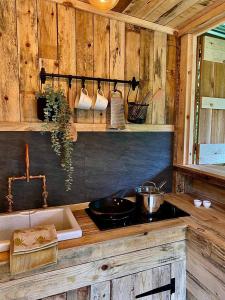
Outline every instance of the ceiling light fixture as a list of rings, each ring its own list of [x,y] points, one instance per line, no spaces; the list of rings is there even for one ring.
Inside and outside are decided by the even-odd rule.
[[[120,1],[118,0],[89,0],[89,3],[95,7],[102,10],[110,10],[116,6],[116,4]]]

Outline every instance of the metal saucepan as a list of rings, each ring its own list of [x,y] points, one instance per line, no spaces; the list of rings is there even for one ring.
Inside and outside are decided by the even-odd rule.
[[[161,191],[161,189],[166,183],[166,181],[164,181],[157,187],[155,183],[150,181],[146,181],[141,187],[136,188],[136,196],[137,208],[141,210],[142,213],[147,214],[152,214],[157,213],[157,212],[160,208],[160,207],[164,202],[164,192]]]
[[[127,199],[115,197],[111,197],[113,198],[104,198],[92,201],[89,205],[89,208],[92,214],[99,218],[101,218],[105,220],[121,220],[127,218],[135,211],[136,205],[135,203]]]

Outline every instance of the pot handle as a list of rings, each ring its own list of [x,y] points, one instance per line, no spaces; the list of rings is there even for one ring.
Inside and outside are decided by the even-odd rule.
[[[146,185],[147,183],[153,185],[154,187],[155,188],[156,188],[156,184],[154,182],[150,181],[147,181],[143,183],[142,186],[142,187]]]

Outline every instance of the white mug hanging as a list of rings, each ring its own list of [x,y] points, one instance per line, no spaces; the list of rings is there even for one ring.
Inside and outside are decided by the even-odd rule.
[[[88,92],[87,89],[83,88],[81,89],[81,93],[76,105],[76,108],[79,109],[89,110],[91,108],[92,104],[92,99],[88,96]]]
[[[94,110],[102,111],[106,110],[106,109],[108,105],[108,100],[104,95],[103,91],[100,89],[97,90],[97,94],[96,101],[94,106]]]

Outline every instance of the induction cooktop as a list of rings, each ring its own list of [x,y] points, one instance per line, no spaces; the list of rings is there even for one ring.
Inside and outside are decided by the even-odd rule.
[[[89,208],[86,209],[86,211],[89,216],[100,230],[106,230],[124,227],[128,226],[155,222],[164,220],[175,219],[181,217],[189,216],[189,214],[178,208],[170,203],[165,201],[161,206],[158,212],[154,214],[150,215],[146,214],[142,214],[139,210],[137,210],[132,214],[129,217],[119,220],[104,219],[97,217],[93,214]]]

